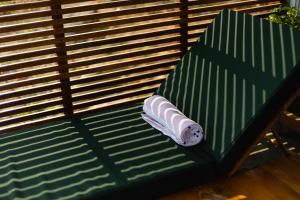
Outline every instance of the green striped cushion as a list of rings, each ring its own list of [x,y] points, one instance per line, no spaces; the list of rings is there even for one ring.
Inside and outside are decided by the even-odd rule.
[[[141,119],[142,105],[138,104],[131,107],[125,107],[84,117],[82,119],[74,118],[5,135],[0,137],[0,199],[81,199],[97,195],[104,196],[124,188],[132,188],[169,175],[173,175],[183,170],[202,168],[198,173],[200,180],[213,174],[213,160],[202,147],[202,155],[195,155],[178,146],[167,137],[152,128]],[[151,188],[155,194],[155,188]],[[160,190],[164,190],[163,186]]]
[[[255,17],[245,14],[225,10],[217,17],[212,25],[208,29],[202,42],[195,45],[183,58],[174,71],[170,73],[168,77],[157,91],[157,94],[164,96],[180,109],[183,113],[203,126],[206,140],[213,151],[215,158],[219,160],[223,158],[246,128],[261,110],[268,100],[281,84],[283,79],[290,73],[294,67],[296,62],[300,60],[300,48],[286,42],[290,42],[289,36],[292,35],[293,41],[300,43],[300,33],[277,24],[273,24]],[[252,65],[251,44],[251,35],[248,29],[251,24],[252,19],[256,30],[260,33],[260,24],[262,23],[264,36],[270,35],[268,27],[272,26],[274,31],[273,35],[277,37],[281,32],[289,35],[277,41],[283,40],[285,50],[282,55],[282,51],[278,48],[271,50],[268,42],[262,41],[265,45],[264,54],[264,68],[260,66],[261,56],[260,49],[256,49],[261,40],[255,35],[254,48],[256,53],[254,59],[255,66]],[[240,23],[236,26],[237,34],[236,43],[233,37],[234,30],[227,27],[235,27],[233,21],[227,24],[228,19],[235,19],[235,15],[241,18]],[[288,56],[288,51],[287,46],[293,50],[292,56]],[[276,56],[271,56],[272,50],[276,51]],[[246,28],[245,36],[241,35]],[[287,60],[282,61],[283,57]]]
[[[272,75],[274,77],[278,77],[285,78],[289,70],[295,66],[299,60],[300,45],[300,38],[299,36],[300,32],[290,26],[283,25],[274,23],[264,19],[240,12],[236,12],[225,9],[215,18],[201,38],[201,42],[214,49],[231,56],[254,67],[258,67],[262,71]]]
[[[116,182],[112,177],[110,171],[104,167],[101,161],[99,161],[92,151],[80,136],[78,130],[76,130],[70,121],[61,121],[59,122],[33,128],[0,137],[0,199],[77,199],[80,197],[85,196],[93,192],[99,192],[116,186]]]

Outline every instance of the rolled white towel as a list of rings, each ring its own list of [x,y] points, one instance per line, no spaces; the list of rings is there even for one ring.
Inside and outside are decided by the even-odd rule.
[[[143,109],[145,113],[141,115],[146,122],[147,122],[154,128],[160,131],[164,134],[170,137],[178,144],[184,146],[192,146],[198,144],[202,140],[203,136],[203,129],[199,124],[188,118],[176,108],[173,104],[163,97],[158,95],[154,95],[144,101]]]

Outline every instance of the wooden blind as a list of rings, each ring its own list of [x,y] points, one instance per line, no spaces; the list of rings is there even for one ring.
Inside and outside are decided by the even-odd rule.
[[[257,15],[265,16],[272,12],[272,9],[280,5],[280,1],[262,0],[215,1],[183,0],[141,0],[137,1],[129,0],[8,0],[0,2],[0,129],[1,133],[19,128],[76,114],[83,114],[120,105],[141,101],[152,94],[183,54],[197,39],[218,12],[224,8],[230,8],[251,13]]]

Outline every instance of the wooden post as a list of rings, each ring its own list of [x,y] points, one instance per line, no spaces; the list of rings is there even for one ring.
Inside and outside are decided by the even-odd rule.
[[[183,57],[188,48],[188,0],[180,0],[180,32],[181,38],[180,36],[181,48],[181,57]]]
[[[67,66],[68,64],[65,40],[64,25],[61,23],[57,23],[63,19],[62,12],[62,8],[61,4],[59,0],[51,0],[51,6],[53,23],[54,35],[56,41],[55,46],[56,44],[57,51],[56,53],[59,59],[58,63],[60,78],[62,94],[64,110],[65,116],[69,116],[73,115],[73,106],[71,92],[70,82],[69,75],[69,71]]]

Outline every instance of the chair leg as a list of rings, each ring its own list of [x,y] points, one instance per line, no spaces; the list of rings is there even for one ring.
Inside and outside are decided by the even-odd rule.
[[[282,138],[279,134],[277,130],[277,128],[272,128],[272,130],[271,130],[276,141],[276,145],[278,146],[285,156],[289,156],[290,155],[290,151],[286,149],[283,143],[283,139]]]
[[[300,156],[296,153],[293,152],[289,150],[284,146],[282,137],[280,136],[276,127],[274,126],[271,131],[272,131],[273,134],[275,138],[276,142],[276,144],[280,149],[285,156],[294,160],[300,164]]]

